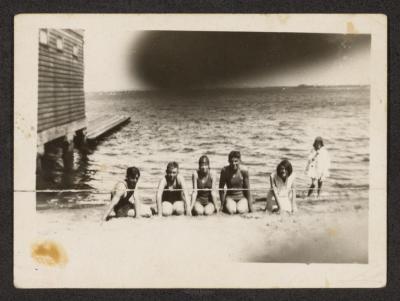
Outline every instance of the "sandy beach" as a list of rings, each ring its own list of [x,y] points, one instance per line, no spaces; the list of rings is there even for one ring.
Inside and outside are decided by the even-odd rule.
[[[74,246],[85,244],[89,246],[97,244],[99,249],[108,253],[123,254],[130,252],[132,257],[140,256],[141,260],[149,262],[157,258],[164,260],[172,260],[177,259],[190,261],[199,258],[209,261],[264,262],[288,262],[311,263],[317,262],[330,263],[367,263],[368,208],[364,201],[321,201],[304,201],[299,203],[299,210],[295,215],[277,214],[262,211],[263,202],[256,203],[256,212],[243,215],[230,216],[223,213],[208,217],[187,217],[183,216],[143,218],[139,219],[127,218],[114,218],[101,224],[101,219],[105,206],[75,210],[54,210],[38,211],[38,235],[50,238],[62,237],[64,241],[70,241]],[[186,250],[180,250],[183,245]]]
[[[129,218],[114,218],[106,222],[100,223],[105,206],[76,209],[39,210],[36,214],[37,227],[35,231],[38,242],[50,241],[59,245],[66,257],[64,264],[56,267],[39,263],[29,256],[22,262],[16,262],[15,269],[21,280],[34,286],[49,287],[58,286],[61,282],[67,287],[87,286],[87,283],[94,283],[100,287],[132,287],[129,277],[140,277],[137,283],[142,287],[144,283],[154,282],[149,275],[159,275],[160,279],[169,279],[176,285],[180,278],[175,279],[175,274],[183,273],[189,266],[195,270],[242,263],[300,263],[304,264],[321,263],[368,263],[368,206],[366,200],[350,200],[300,201],[297,215],[279,215],[261,211],[265,202],[256,202],[255,213],[231,216],[222,213],[208,217],[194,217],[176,216],[165,218],[154,217],[137,219]],[[26,279],[22,276],[27,269],[35,270],[38,277]],[[134,272],[146,270],[143,276]],[[206,280],[212,282],[212,276]]]

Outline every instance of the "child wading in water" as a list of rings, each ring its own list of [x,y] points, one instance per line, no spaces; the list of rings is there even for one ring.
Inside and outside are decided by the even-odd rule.
[[[315,186],[316,181],[318,185],[317,192],[317,196],[319,198],[322,185],[324,179],[329,176],[330,160],[329,154],[324,145],[322,137],[316,137],[313,144],[313,148],[308,158],[306,169],[306,174],[310,177],[312,182],[308,191],[308,197],[313,193]]]
[[[277,167],[275,172],[270,175],[270,181],[271,189],[267,195],[267,202],[265,210],[269,210],[273,212],[282,212],[293,213],[297,211],[296,198],[295,186],[294,184],[295,176],[293,173],[292,165],[289,161],[285,159],[279,163]]]

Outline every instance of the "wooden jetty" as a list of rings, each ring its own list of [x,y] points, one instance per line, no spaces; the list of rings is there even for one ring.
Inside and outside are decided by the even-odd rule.
[[[90,121],[89,120],[86,135],[86,140],[90,141],[94,141],[101,138],[105,135],[130,121],[130,117],[124,116],[120,116],[104,117],[102,116]]]
[[[124,124],[129,122],[130,118],[125,116],[102,117],[88,122],[86,117],[85,106],[84,77],[84,31],[79,29],[41,28],[38,33],[38,59],[38,77],[37,146],[37,172],[41,171],[43,157],[48,155],[62,157],[64,168],[74,163],[73,154],[74,147],[79,147],[85,144],[87,140],[95,140]]]

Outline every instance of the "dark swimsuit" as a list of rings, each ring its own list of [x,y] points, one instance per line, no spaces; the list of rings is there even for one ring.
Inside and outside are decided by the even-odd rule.
[[[127,216],[127,214],[128,210],[133,209],[134,209],[134,204],[133,204],[128,200],[134,195],[134,191],[128,191],[126,194],[126,196],[122,196],[119,201],[114,207],[114,211],[117,217],[120,216]],[[127,187],[127,186],[124,182],[126,189]],[[113,196],[114,195],[111,195],[111,199]]]
[[[229,166],[227,166],[223,168],[223,175],[225,178],[225,182],[227,186],[228,189],[234,188],[235,189],[243,189],[244,187],[244,180],[243,171],[239,169],[229,177]],[[233,200],[237,201],[244,197],[243,190],[228,190],[227,192],[227,196],[231,197]]]
[[[167,183],[164,187],[164,188],[162,196],[162,202],[168,201],[167,202],[173,203],[176,201],[181,201],[183,200],[182,195],[182,190],[171,190],[174,189],[182,189],[182,187],[181,182],[180,184],[176,178],[172,186],[169,187]]]
[[[199,190],[198,192],[196,201],[200,202],[202,206],[206,206],[208,203],[212,201],[211,196],[211,191],[205,191]],[[210,173],[207,174],[206,180],[204,183],[200,178],[198,170],[197,172],[198,176],[197,181],[197,188],[200,189],[211,189],[212,187],[212,179]]]

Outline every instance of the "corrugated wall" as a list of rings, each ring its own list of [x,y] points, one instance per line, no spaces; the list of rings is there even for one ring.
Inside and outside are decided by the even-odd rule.
[[[47,29],[47,45],[39,42],[39,68],[38,72],[39,76],[38,97],[38,132],[39,132],[85,118],[85,105],[83,84],[84,78],[83,51],[83,38],[80,33],[69,30],[63,30]],[[63,40],[63,49],[59,50],[56,45],[58,37]],[[77,46],[77,52],[74,57],[73,50],[73,46]]]

